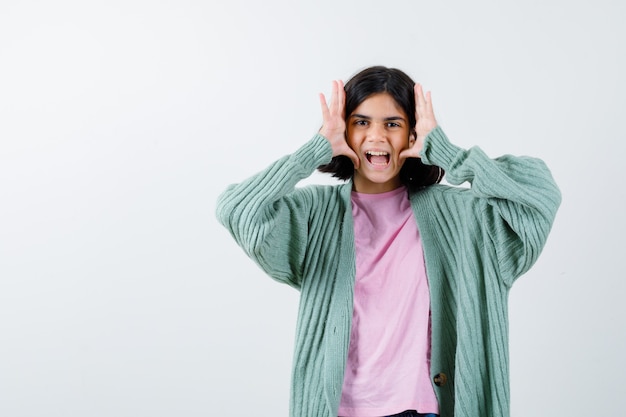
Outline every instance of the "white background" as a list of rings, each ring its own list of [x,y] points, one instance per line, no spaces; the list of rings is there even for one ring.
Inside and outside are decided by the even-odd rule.
[[[505,153],[534,155],[546,160],[563,192],[563,202],[547,246],[536,266],[514,286],[510,300],[512,416],[556,416],[623,415],[626,405],[623,377],[626,370],[624,256],[624,150],[626,3],[620,0],[453,1],[215,1],[31,1],[3,0],[0,4],[0,417],[286,415],[298,293],[267,278],[243,253],[214,218],[215,200],[228,183],[242,180],[307,141],[321,125],[317,93],[329,91],[331,79],[346,79],[364,67],[377,64],[401,68],[433,92],[436,116],[450,138],[463,148],[479,144],[492,157]],[[315,174],[310,182],[330,181]]]

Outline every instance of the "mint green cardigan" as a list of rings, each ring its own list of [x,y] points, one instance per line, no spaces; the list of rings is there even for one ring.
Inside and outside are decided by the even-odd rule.
[[[509,416],[508,331],[507,307],[508,293],[514,281],[534,264],[545,243],[561,199],[560,193],[546,165],[536,158],[507,156],[491,160],[479,148],[461,149],[450,142],[438,126],[425,139],[421,161],[445,168],[447,181],[454,186],[469,181],[471,188],[431,185],[409,195],[422,240],[430,291],[432,320],[431,374],[442,417],[493,417]],[[290,413],[292,417],[337,417],[350,336],[355,270],[354,234],[350,197],[352,184],[296,186],[299,181],[311,175],[318,166],[329,162],[333,154],[325,137],[317,135],[295,152],[277,161],[261,172],[238,184],[231,185],[218,199],[217,217],[247,254],[270,276],[299,290],[300,298],[293,363]]]

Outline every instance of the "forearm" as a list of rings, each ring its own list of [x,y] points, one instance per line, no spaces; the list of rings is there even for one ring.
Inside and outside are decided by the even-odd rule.
[[[472,193],[478,198],[493,198],[516,202],[539,210],[544,213],[546,217],[552,218],[560,203],[561,196],[558,187],[545,163],[539,159],[528,157],[519,157],[508,155],[497,158],[491,160],[479,147],[474,147],[468,150],[463,149],[451,143],[441,128],[437,127],[428,136],[422,152],[423,163],[441,166],[446,172],[446,180],[453,185],[459,185],[465,182],[470,182]]]

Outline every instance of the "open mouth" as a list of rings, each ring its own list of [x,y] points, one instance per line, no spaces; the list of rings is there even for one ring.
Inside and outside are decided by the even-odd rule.
[[[366,151],[366,157],[369,163],[373,165],[380,166],[385,166],[389,164],[390,156],[388,152],[380,151]]]

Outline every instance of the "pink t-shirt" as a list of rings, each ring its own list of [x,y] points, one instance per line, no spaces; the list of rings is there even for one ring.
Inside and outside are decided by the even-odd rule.
[[[405,186],[389,192],[380,194],[352,193],[352,206],[354,221],[356,253],[356,277],[351,338],[339,412],[339,416],[354,417],[378,417],[399,413],[406,410],[416,410],[421,413],[438,413],[438,404],[430,379],[430,305],[428,285],[420,236]]]

